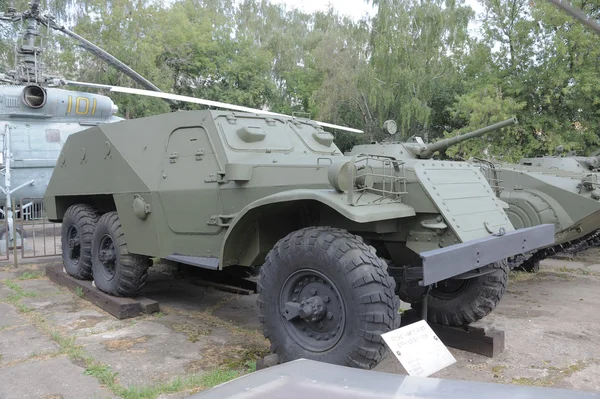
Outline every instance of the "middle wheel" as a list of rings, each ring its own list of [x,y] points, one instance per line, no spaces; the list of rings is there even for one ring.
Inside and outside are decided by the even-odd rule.
[[[117,212],[112,211],[104,214],[99,219],[92,237],[92,266],[94,282],[97,288],[113,296],[126,297],[135,297],[146,283],[147,273],[150,263],[149,258],[144,256],[129,253]]]

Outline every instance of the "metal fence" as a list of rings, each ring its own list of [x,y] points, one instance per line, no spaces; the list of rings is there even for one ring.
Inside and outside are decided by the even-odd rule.
[[[18,228],[17,237],[21,243],[21,256],[23,259],[30,258],[35,258],[51,256],[56,256],[61,254],[61,236],[60,238],[61,225],[58,223],[49,222],[46,216],[42,198],[22,198],[20,202],[17,223]]]
[[[6,215],[5,209],[0,210],[0,261],[4,261],[13,260],[15,267],[20,262],[28,259],[55,256],[61,255],[61,224],[57,223],[49,222],[46,216],[42,198],[23,198],[16,203],[13,210],[14,223],[14,239],[10,241],[9,225]]]

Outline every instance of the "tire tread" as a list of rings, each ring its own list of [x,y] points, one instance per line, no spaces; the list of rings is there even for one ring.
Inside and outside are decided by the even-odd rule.
[[[268,254],[261,269],[257,285],[258,296],[259,318],[263,326],[263,335],[271,341],[271,350],[279,355],[280,359],[287,362],[287,354],[285,342],[280,342],[277,334],[272,332],[283,327],[276,324],[280,322],[279,315],[269,314],[268,306],[274,299],[271,295],[273,287],[272,280],[277,268],[282,266],[278,262],[286,252],[299,250],[305,243],[331,255],[339,260],[337,272],[343,276],[355,292],[360,305],[357,311],[361,326],[353,349],[345,357],[343,365],[365,369],[371,369],[383,359],[387,352],[387,348],[380,334],[400,327],[400,316],[398,312],[400,305],[400,299],[395,293],[396,282],[387,272],[387,264],[375,254],[375,250],[360,238],[342,229],[318,226],[304,228],[293,232],[278,241]]]

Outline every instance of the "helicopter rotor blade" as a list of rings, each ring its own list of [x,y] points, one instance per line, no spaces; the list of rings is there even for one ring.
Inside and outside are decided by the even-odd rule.
[[[584,12],[571,6],[560,0],[548,0],[552,3],[558,8],[575,18],[581,22],[585,25],[592,29],[597,33],[600,34],[600,24],[589,18],[584,14]]]
[[[138,89],[100,84],[72,81],[66,81],[67,84],[85,86],[97,88],[109,89],[111,92],[115,92],[153,97],[197,104],[233,110],[243,112],[257,113],[274,116],[293,117],[285,114],[278,113],[220,102],[175,94]],[[318,121],[313,121],[317,124],[323,127],[357,133],[365,133],[361,130],[327,123]]]
[[[114,92],[118,92],[132,94],[143,95],[160,98],[166,98],[178,101],[187,102],[228,109],[244,112],[258,113],[275,116],[291,117],[287,115],[264,110],[257,109],[241,106],[225,103],[185,96],[167,93],[160,93],[137,89],[116,86],[112,86],[110,90]],[[319,125],[325,127],[357,133],[364,133],[362,130],[336,125],[318,121],[313,121]]]
[[[147,89],[158,92],[162,92],[159,88],[145,78],[130,67],[98,46],[73,32],[63,26],[58,25],[51,20],[46,19],[42,22],[51,28],[59,31],[80,42],[82,47],[89,52],[108,63],[131,78],[136,82]],[[172,105],[176,102],[169,101]]]

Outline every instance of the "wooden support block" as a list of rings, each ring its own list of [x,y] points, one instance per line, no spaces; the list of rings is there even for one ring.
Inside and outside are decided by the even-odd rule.
[[[139,315],[141,311],[140,302],[130,298],[122,298],[109,295],[92,286],[92,282],[88,281],[78,280],[64,272],[62,266],[46,267],[46,274],[50,280],[59,285],[65,286],[74,293],[78,287],[82,289],[83,293],[83,298],[104,310],[114,316],[120,319],[135,317]]]
[[[440,325],[428,322],[431,328],[446,346],[490,357],[496,356],[505,349],[505,335],[503,330],[497,330],[494,324],[488,321],[481,320],[464,327],[452,327]],[[420,313],[412,309],[405,312],[402,316],[402,326],[408,325],[421,320]]]
[[[493,357],[505,350],[505,336],[504,331],[491,328],[486,331],[476,328],[472,329],[468,327],[466,328],[442,326],[443,325],[429,324],[432,329],[446,346],[467,351],[489,357]]]
[[[142,297],[138,297],[134,299],[139,302],[140,306],[141,312],[148,314],[159,312],[159,304],[157,301],[149,299],[149,298]]]

